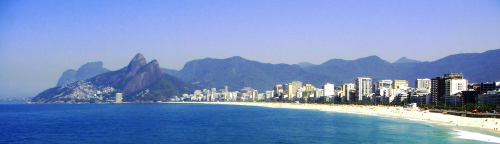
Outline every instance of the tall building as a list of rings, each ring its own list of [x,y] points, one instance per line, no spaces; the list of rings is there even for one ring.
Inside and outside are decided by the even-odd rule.
[[[315,87],[311,84],[305,84],[305,86],[303,86],[303,92],[306,94],[302,96],[304,97],[304,98],[307,102],[307,98],[308,98],[314,95],[315,89]]]
[[[492,91],[497,89],[496,83],[494,82],[484,82],[480,84],[480,86],[479,91],[483,92]]]
[[[122,103],[122,98],[123,100],[122,95],[122,93],[116,93],[115,96],[115,102],[118,103]]]
[[[274,92],[275,96],[280,97],[282,96],[283,90],[283,86],[279,84],[274,87]]]
[[[334,84],[326,83],[323,87],[324,92],[324,96],[333,96],[335,93],[335,89]]]
[[[425,79],[416,79],[415,82],[415,87],[418,89],[430,89],[431,87],[431,79],[427,79],[427,78]]]
[[[293,97],[295,97],[298,89],[302,87],[302,82],[298,81],[294,81],[290,83],[286,86],[289,88],[287,88],[288,98],[289,101],[293,100]]]
[[[393,81],[391,80],[378,80],[375,84],[375,91],[374,89],[375,95],[380,96],[381,96],[381,100],[385,100],[385,96],[386,97],[390,95],[390,89],[392,89],[392,87]]]
[[[274,96],[274,91],[273,90],[269,90],[265,92],[265,98],[263,99],[267,100],[272,99]]]
[[[355,85],[356,91],[356,100],[361,101],[363,101],[363,97],[365,97],[365,99],[371,96],[372,92],[372,80],[371,78],[363,77],[359,77],[354,81],[356,81]]]
[[[439,102],[443,102],[445,101],[446,89],[446,80],[449,79],[463,79],[463,77],[464,77],[462,73],[454,72],[448,74],[444,74],[444,76],[431,79],[431,103],[435,104]],[[467,85],[464,86],[467,87]]]
[[[393,87],[392,86],[393,81],[391,80],[378,80],[375,85],[375,89],[385,88],[389,89]]]
[[[465,79],[452,78],[454,79],[449,79],[445,80],[445,96],[451,96],[463,91],[466,91],[468,87],[467,80]]]
[[[257,90],[253,90],[252,93],[252,100],[255,101],[259,99],[257,98],[258,96],[258,91]]]
[[[211,91],[210,96],[211,94],[211,98],[210,101],[215,101],[217,97],[216,96],[216,88],[212,88]]]
[[[344,92],[346,101],[354,101],[354,95],[351,95],[351,91],[355,89],[355,84],[353,83],[344,83],[342,86],[342,91]]]
[[[228,87],[226,84],[225,88],[224,99],[227,100],[229,92],[228,91]]]
[[[393,89],[397,89],[399,85],[404,85],[402,86],[408,87],[408,83],[409,85],[408,81],[404,80],[394,80],[392,85],[393,87]]]

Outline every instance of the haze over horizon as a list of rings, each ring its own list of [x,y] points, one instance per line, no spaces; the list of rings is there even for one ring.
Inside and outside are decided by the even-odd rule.
[[[0,1],[0,98],[34,96],[48,88],[54,87],[62,73],[68,69],[77,69],[86,62],[102,61],[107,69],[116,70],[126,66],[136,53],[142,53],[148,62],[156,58],[163,68],[180,70],[186,62],[207,57],[221,59],[237,56],[256,61],[275,64],[281,63],[294,64],[305,62],[320,64],[334,58],[349,60],[375,55],[391,63],[402,57],[422,61],[434,61],[449,55],[464,53],[477,53],[500,48],[500,1],[491,0],[479,1],[249,1],[68,1],[61,0],[35,1],[24,0],[13,1]]]

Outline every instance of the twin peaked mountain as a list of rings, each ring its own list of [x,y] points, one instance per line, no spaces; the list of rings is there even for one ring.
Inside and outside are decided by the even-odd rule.
[[[134,102],[159,101],[164,101],[169,100],[171,96],[178,95],[194,91],[196,86],[185,82],[173,76],[163,73],[157,61],[153,60],[148,63],[142,54],[137,54],[131,61],[128,66],[116,71],[107,72],[88,79],[79,81],[65,85],[59,86],[46,90],[35,97],[31,102],[36,103],[42,103],[63,102],[83,100],[96,99],[102,96],[104,100],[107,99],[111,99],[115,93],[119,92],[123,93],[123,101]]]

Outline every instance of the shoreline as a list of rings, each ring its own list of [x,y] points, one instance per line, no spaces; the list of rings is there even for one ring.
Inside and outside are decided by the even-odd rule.
[[[345,113],[353,113],[374,115],[395,117],[399,118],[420,120],[427,121],[443,123],[448,124],[453,124],[459,126],[464,126],[481,129],[489,131],[493,133],[500,133],[500,119],[496,118],[476,118],[442,114],[443,113],[434,113],[427,111],[421,111],[417,109],[399,107],[387,106],[373,106],[351,105],[331,105],[325,104],[283,103],[250,102],[173,102],[176,103],[192,103],[215,104],[238,105],[267,107],[276,108],[303,109],[311,110],[328,111],[338,112]]]

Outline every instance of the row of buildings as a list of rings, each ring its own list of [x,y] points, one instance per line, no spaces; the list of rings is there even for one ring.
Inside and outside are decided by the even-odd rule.
[[[354,83],[345,83],[337,87],[333,84],[327,83],[320,87],[316,87],[311,84],[304,84],[299,81],[295,81],[285,84],[279,84],[275,86],[273,90],[268,90],[261,93],[249,87],[244,88],[238,91],[228,91],[227,85],[224,89],[217,90],[216,88],[199,90],[195,90],[193,94],[184,94],[180,97],[174,97],[170,101],[258,101],[262,100],[271,101],[293,101],[316,102],[357,102],[361,101],[366,102],[410,102],[432,104],[444,103],[454,105],[461,103],[476,103],[483,104],[500,105],[500,96],[499,92],[500,86],[500,82],[470,83],[464,77],[462,73],[453,72],[436,78],[430,78],[416,79],[414,87],[410,87],[408,81],[404,80],[379,80],[374,83],[370,77],[359,77],[354,80]]]

